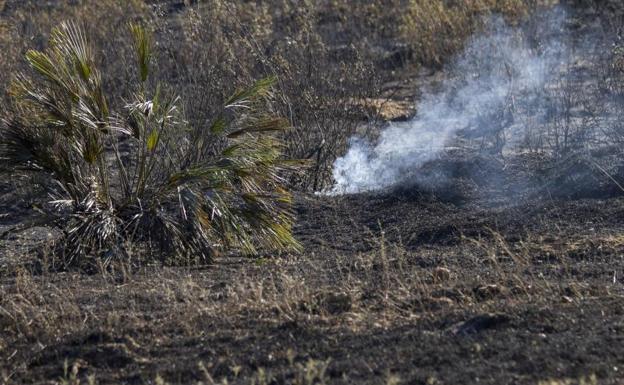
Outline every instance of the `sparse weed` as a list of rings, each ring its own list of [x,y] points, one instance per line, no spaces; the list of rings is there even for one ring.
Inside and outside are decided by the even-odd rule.
[[[597,385],[599,382],[597,376],[594,374],[587,376],[582,376],[577,379],[565,378],[567,379],[551,379],[539,381],[537,385]]]

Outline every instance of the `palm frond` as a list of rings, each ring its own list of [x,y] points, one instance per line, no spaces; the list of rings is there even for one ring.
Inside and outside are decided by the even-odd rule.
[[[140,78],[142,82],[146,81],[149,75],[149,71],[152,54],[152,49],[151,36],[147,32],[144,27],[138,24],[131,24],[130,27],[134,40],[135,49],[137,56],[137,60]]]
[[[208,127],[189,127],[179,108],[180,97],[168,95],[157,86],[151,91],[148,85],[152,55],[152,38],[140,25],[131,25],[138,66],[139,82],[133,97],[122,113],[110,111],[101,76],[95,64],[94,54],[84,31],[74,23],[62,23],[52,34],[49,48],[46,52],[30,51],[25,55],[33,75],[20,75],[14,82],[11,94],[17,108],[2,133],[1,156],[20,169],[47,175],[50,180],[51,211],[65,220],[57,221],[66,233],[65,253],[67,264],[80,264],[93,257],[109,258],[112,252],[124,254],[128,244],[142,245],[149,254],[180,258],[184,261],[211,261],[216,249],[238,250],[250,255],[260,250],[297,250],[301,248],[290,232],[295,218],[284,174],[302,165],[282,159],[280,133],[289,127],[288,121],[271,113],[269,103],[273,78],[261,79],[250,87],[234,94]]]

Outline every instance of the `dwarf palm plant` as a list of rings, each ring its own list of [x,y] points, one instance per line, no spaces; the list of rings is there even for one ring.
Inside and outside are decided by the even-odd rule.
[[[148,81],[152,56],[151,36],[140,26],[132,25],[138,71],[137,84],[133,99],[122,111],[111,111],[94,55],[84,31],[73,23],[63,23],[53,31],[49,48],[46,52],[29,51],[25,57],[34,73],[30,76],[22,74],[17,77],[11,89],[16,111],[5,122],[2,138],[2,152],[15,168],[49,176],[51,201],[46,214],[63,229],[65,262],[72,263],[83,261],[85,257],[125,255],[129,244],[140,244],[158,255],[176,255],[210,261],[216,248],[235,248],[251,254],[259,247],[274,250],[297,249],[298,245],[291,233],[293,218],[290,195],[285,187],[284,172],[298,165],[281,159],[281,144],[275,133],[288,127],[287,121],[272,114],[268,104],[272,79],[261,80],[227,100],[221,114],[203,127],[188,127],[178,108],[179,98],[165,96],[158,86],[149,91]]]

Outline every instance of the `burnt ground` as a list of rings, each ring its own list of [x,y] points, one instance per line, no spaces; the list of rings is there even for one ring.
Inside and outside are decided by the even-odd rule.
[[[456,184],[437,191],[411,187],[377,193],[337,197],[297,195],[298,222],[294,231],[306,250],[301,255],[266,255],[257,258],[223,257],[212,266],[178,267],[149,267],[129,272],[123,265],[111,273],[60,272],[52,270],[54,231],[41,225],[19,233],[7,230],[32,221],[38,198],[4,180],[0,181],[0,233],[5,236],[0,239],[0,383],[125,384],[323,384],[621,384],[624,380],[624,199],[608,179],[595,180],[596,170],[588,170],[576,178],[560,179],[545,175],[552,185],[533,195],[524,191],[528,184],[496,180],[501,186],[480,186],[478,171],[486,169],[488,176],[501,174],[491,163],[471,163],[471,169],[459,173]],[[406,119],[413,113],[412,100],[422,78],[388,86],[387,94],[398,100],[380,115],[389,119]],[[601,1],[604,7],[612,3],[621,8],[619,1]]]
[[[243,384],[322,383],[343,384],[574,383],[621,384],[624,367],[624,235],[624,198],[587,199],[521,199],[461,202],[437,199],[427,194],[396,191],[340,197],[297,196],[298,223],[296,233],[306,249],[302,255],[266,256],[254,259],[224,257],[211,267],[151,267],[131,273],[89,275],[77,272],[38,272],[14,262],[36,251],[45,256],[46,228],[34,228],[19,236],[9,236],[1,245],[5,260],[14,265],[2,275],[0,297],[0,372],[5,383],[226,383]],[[4,226],[16,220],[11,214],[2,218]]]

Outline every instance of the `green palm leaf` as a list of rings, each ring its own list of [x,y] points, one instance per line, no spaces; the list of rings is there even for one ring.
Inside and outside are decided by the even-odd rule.
[[[63,23],[53,31],[49,49],[44,52],[30,51],[25,55],[32,72],[17,77],[10,92],[17,107],[2,133],[0,156],[21,169],[47,176],[53,201],[49,213],[57,220],[66,235],[65,251],[67,264],[81,264],[92,256],[129,255],[128,244],[141,244],[151,258],[166,256],[185,261],[211,261],[215,247],[253,254],[260,249],[282,251],[301,249],[291,232],[294,216],[291,207],[292,198],[286,187],[284,174],[303,165],[282,159],[280,133],[289,127],[288,121],[270,113],[269,105],[274,78],[261,79],[248,88],[235,92],[208,127],[189,127],[178,108],[179,98],[165,94],[158,85],[151,91],[148,85],[152,55],[152,38],[142,26],[130,25],[137,61],[138,80],[134,99],[127,103],[125,111],[110,111],[104,85],[84,30],[73,23]],[[126,150],[119,144],[125,141]]]

